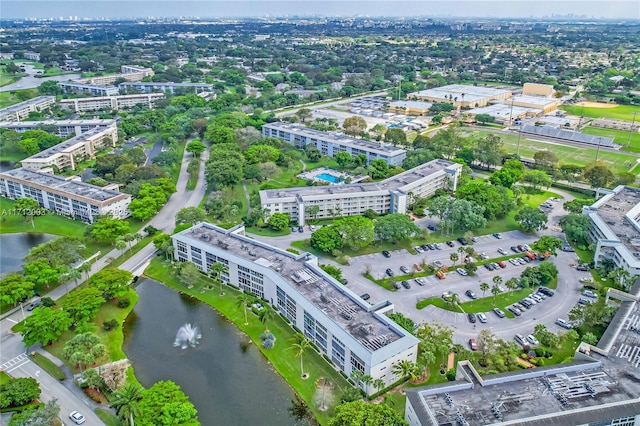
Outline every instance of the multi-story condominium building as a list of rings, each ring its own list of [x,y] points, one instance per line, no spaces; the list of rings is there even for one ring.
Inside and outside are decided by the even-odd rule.
[[[24,58],[28,60],[37,61],[39,61],[41,56],[41,54],[36,52],[32,52],[28,51],[30,52],[24,52]]]
[[[277,189],[260,191],[261,208],[269,210],[268,216],[274,213],[287,213],[292,221],[303,225],[309,215],[308,208],[317,205],[319,209],[314,218],[328,218],[338,216],[360,215],[370,209],[379,214],[394,213],[405,213],[412,198],[423,198],[433,195],[438,188],[455,190],[463,165],[444,160],[434,160],[377,183],[362,183]]]
[[[597,192],[606,194],[592,205],[583,207],[583,214],[589,217],[592,223],[589,233],[589,237],[596,245],[594,260],[597,266],[604,259],[611,259],[616,266],[626,271],[633,277],[640,274],[640,189],[621,185],[611,190],[601,189]]]
[[[109,96],[116,95],[120,92],[116,86],[100,85],[85,83],[70,81],[65,82],[58,82],[57,84],[61,89],[63,93],[88,94],[94,96]]]
[[[172,93],[183,91],[186,93],[213,92],[213,84],[195,83],[175,83],[169,82],[165,83],[143,82],[123,82],[125,83],[120,83],[118,87],[126,92],[133,90],[144,93],[159,92],[164,93],[168,92]]]
[[[5,108],[0,109],[0,121],[19,121],[28,118],[30,112],[38,112],[46,109],[55,104],[55,96],[40,96]]]
[[[410,426],[465,425],[481,426],[496,425],[531,426],[640,426],[640,316],[640,280],[627,293],[612,289],[607,292],[607,299],[615,298],[619,302],[617,311],[606,331],[595,346],[581,342],[574,354],[573,361],[498,374],[480,375],[471,361],[461,361],[457,363],[456,380],[452,382],[406,389],[405,419]]]
[[[365,154],[369,163],[376,159],[382,159],[390,165],[401,165],[406,155],[406,151],[387,144],[366,141],[346,136],[342,133],[332,133],[319,131],[302,126],[283,122],[266,123],[262,127],[263,136],[268,137],[275,137],[290,143],[299,148],[303,148],[309,145],[314,145],[323,155],[327,155],[332,157],[339,152],[347,152],[353,156],[361,154]]]
[[[0,195],[12,199],[31,198],[37,201],[41,207],[91,223],[96,216],[111,215],[115,218],[127,218],[130,214],[128,207],[131,201],[131,195],[87,184],[79,181],[77,177],[69,178],[58,176],[40,171],[23,168],[20,168],[0,173]]]
[[[74,171],[77,163],[85,159],[94,158],[97,151],[101,148],[114,147],[118,137],[118,131],[116,125],[104,128],[97,127],[65,141],[21,161],[23,167],[29,169],[38,169],[55,166],[59,169],[69,168]]]
[[[122,79],[131,82],[141,81],[145,77],[150,77],[154,75],[153,69],[129,65],[121,66],[122,73],[120,74],[106,75],[74,80],[76,82],[86,84],[104,86],[109,85],[113,85],[117,80]]]
[[[393,306],[388,300],[370,305],[320,268],[316,257],[308,253],[296,255],[245,236],[244,227],[240,225],[228,230],[206,223],[201,223],[172,236],[175,258],[182,262],[191,262],[202,271],[208,271],[215,262],[220,262],[228,268],[221,278],[227,283],[257,296],[273,306],[312,341],[320,353],[329,357],[336,367],[349,377],[353,371],[358,370],[389,385],[400,379],[393,372],[393,365],[402,360],[416,361],[418,340],[384,314],[393,312]],[[360,384],[368,394],[375,392],[373,387]]]
[[[60,108],[71,109],[78,112],[101,110],[119,110],[128,108],[142,104],[154,109],[156,100],[166,97],[164,93],[150,93],[148,94],[140,94],[113,96],[67,99],[59,101]]]
[[[91,120],[58,120],[36,121],[8,122],[0,122],[0,128],[10,129],[19,132],[24,132],[44,128],[51,126],[56,127],[56,134],[61,137],[68,138],[74,135],[78,136],[90,130],[97,128],[103,128],[116,127],[116,121],[111,119],[93,119]]]
[[[511,90],[477,86],[461,85],[449,85],[407,94],[407,99],[412,99],[423,100],[433,102],[443,102],[452,103],[457,107],[465,107],[474,108],[483,107],[487,105],[492,101],[509,99],[512,95]]]
[[[121,73],[124,74],[131,74],[144,73],[143,77],[150,77],[154,76],[154,72],[151,68],[138,66],[136,65],[122,65],[121,68]]]

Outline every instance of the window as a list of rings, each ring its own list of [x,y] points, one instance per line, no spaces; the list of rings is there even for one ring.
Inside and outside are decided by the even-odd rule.
[[[365,373],[365,365],[363,361],[358,357],[355,354],[351,353],[350,355],[351,361],[352,371],[358,370],[362,372],[363,373]]]
[[[187,253],[187,247],[185,243],[181,241],[177,241],[177,251],[181,253]]]
[[[327,331],[325,327],[321,324],[317,322],[316,323],[316,327],[315,332],[316,338],[315,340],[317,344],[321,349],[324,353],[327,353]]]
[[[332,343],[332,350],[331,357],[333,362],[340,367],[341,370],[344,370],[345,352],[344,345],[339,340],[334,337]]]
[[[306,311],[304,311],[304,332],[305,336],[312,340],[314,340],[315,334],[315,319]]]

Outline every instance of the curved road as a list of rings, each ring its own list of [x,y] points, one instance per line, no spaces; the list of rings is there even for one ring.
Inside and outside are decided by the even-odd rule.
[[[26,75],[16,82],[11,84],[0,87],[0,92],[4,92],[34,88],[38,87],[41,84],[46,81],[67,81],[81,78],[81,74],[67,74],[56,76],[37,78],[35,76],[37,71],[32,65],[20,63],[16,63],[18,66],[22,65],[25,69]]]

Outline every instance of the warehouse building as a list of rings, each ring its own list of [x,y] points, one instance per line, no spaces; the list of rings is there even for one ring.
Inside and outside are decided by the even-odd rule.
[[[408,94],[406,99],[425,100],[423,101],[446,103],[453,103],[455,107],[474,108],[484,107],[493,101],[499,101],[507,99],[512,96],[512,91],[508,89],[504,89],[480,86],[462,85],[449,85],[438,87]]]

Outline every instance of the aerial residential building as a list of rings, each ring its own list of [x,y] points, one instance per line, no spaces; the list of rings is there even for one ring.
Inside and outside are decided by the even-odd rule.
[[[154,75],[154,71],[151,68],[138,66],[134,65],[122,65],[121,68],[121,73],[124,74],[135,74],[142,73],[144,78],[145,77],[151,77]]]
[[[338,132],[330,133],[310,129],[304,126],[291,124],[283,122],[266,123],[262,127],[262,134],[266,137],[275,137],[290,143],[299,148],[303,148],[310,144],[315,146],[323,155],[327,155],[332,157],[338,152],[347,152],[353,156],[361,154],[366,154],[368,163],[376,159],[382,159],[390,165],[395,165],[400,166],[406,156],[406,151],[387,144],[366,141],[350,137]]]
[[[55,96],[40,96],[5,108],[0,109],[0,121],[19,121],[28,118],[30,112],[40,112],[54,105],[55,103]]]
[[[119,92],[118,88],[114,86],[104,85],[100,85],[85,83],[70,81],[64,82],[58,82],[57,84],[61,89],[63,93],[76,94],[88,94],[94,96],[108,96],[117,95]]]
[[[67,99],[59,101],[61,108],[71,109],[78,112],[101,110],[119,110],[129,108],[138,105],[145,105],[150,108],[154,108],[156,100],[166,97],[164,93],[150,93],[148,94],[139,94],[112,96],[83,98]]]
[[[23,168],[36,170],[54,166],[60,169],[69,168],[74,171],[77,163],[85,159],[94,158],[99,149],[109,147],[115,147],[115,144],[118,139],[118,130],[115,125],[110,127],[97,127],[58,144],[41,152],[31,156],[21,161]]]
[[[123,82],[125,83],[120,83],[118,87],[126,92],[133,90],[144,93],[159,92],[164,93],[168,92],[173,93],[182,91],[186,93],[213,92],[214,88],[212,84],[198,83],[177,83],[169,82],[165,83],[143,82]]]
[[[26,51],[28,52],[24,52],[24,58],[28,60],[36,61],[40,61],[41,54],[36,52]]]
[[[200,271],[207,272],[216,261],[223,264],[229,269],[221,276],[224,282],[253,294],[269,303],[310,339],[321,353],[327,356],[339,370],[348,376],[354,371],[358,370],[374,379],[382,379],[387,387],[401,378],[393,374],[393,365],[402,360],[416,362],[418,340],[385,315],[393,312],[393,305],[385,300],[372,306],[321,269],[318,264],[318,258],[309,253],[293,254],[245,236],[243,226],[239,225],[228,230],[206,223],[201,223],[172,236],[175,258],[181,262],[192,262]],[[360,383],[368,394],[375,392],[374,387]]]
[[[87,222],[92,223],[96,216],[111,215],[115,218],[127,218],[130,214],[128,207],[131,201],[131,195],[87,184],[79,181],[77,177],[67,178],[40,171],[23,168],[19,168],[0,173],[0,195],[10,199],[31,198],[37,201],[41,207]]]
[[[324,186],[312,186],[267,190],[259,191],[261,208],[269,210],[268,217],[274,213],[287,213],[291,221],[303,225],[307,219],[309,206],[318,206],[319,210],[313,218],[330,218],[337,215],[341,216],[360,215],[370,209],[379,214],[394,213],[406,213],[412,198],[424,198],[433,195],[437,189],[446,189],[455,190],[463,165],[444,160],[434,160],[376,183],[359,183]]]
[[[40,129],[52,126],[56,127],[56,134],[61,137],[68,138],[74,135],[78,136],[90,130],[97,128],[105,128],[116,127],[116,121],[112,119],[90,119],[86,120],[57,120],[35,121],[7,122],[0,122],[0,128],[10,129],[19,132],[27,132],[25,131]]]
[[[104,86],[109,85],[113,85],[116,81],[120,79],[132,82],[140,81],[144,78],[153,76],[154,72],[151,68],[147,68],[130,65],[123,65],[121,68],[122,73],[118,74],[99,76],[74,80],[75,82],[84,84]]]
[[[487,106],[491,101],[498,101],[507,99],[512,96],[512,91],[508,89],[502,89],[490,87],[465,85],[449,85],[407,94],[407,99],[423,100],[433,102],[443,102],[452,103],[457,107],[464,107],[475,108]]]
[[[590,218],[592,223],[589,233],[589,237],[596,245],[594,259],[596,266],[604,259],[611,259],[615,266],[628,272],[631,277],[640,275],[640,189],[621,185],[611,190],[599,189],[599,194],[606,194],[590,206],[583,207],[583,214]]]
[[[405,409],[405,420],[412,426],[463,425],[483,426],[489,425],[538,426],[640,426],[640,280],[626,293],[611,289],[607,292],[607,299],[615,298],[620,302],[616,313],[596,347],[582,342],[574,354],[574,361],[498,374],[480,376],[472,363],[468,361],[457,362],[456,381],[434,385],[406,389],[407,401]]]

